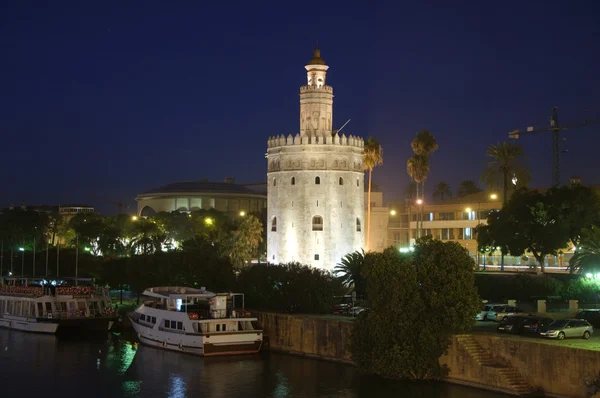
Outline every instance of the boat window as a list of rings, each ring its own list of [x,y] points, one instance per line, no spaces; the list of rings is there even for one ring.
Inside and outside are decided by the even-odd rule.
[[[38,315],[39,317],[43,316],[43,306],[41,302],[38,302],[37,305],[38,311]]]
[[[182,322],[177,322],[177,329],[179,330],[183,330],[183,326]]]
[[[226,331],[226,324],[222,324],[222,331]]]
[[[155,324],[156,324],[156,317],[152,317],[152,323]]]
[[[146,320],[146,316],[143,314],[140,315],[140,320],[145,321]]]
[[[218,323],[216,326],[216,330],[217,332],[220,331],[220,326]]]
[[[164,322],[164,327],[166,328],[170,328],[170,321],[165,319]]]

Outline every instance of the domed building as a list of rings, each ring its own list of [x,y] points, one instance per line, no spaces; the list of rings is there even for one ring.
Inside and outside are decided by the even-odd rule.
[[[267,198],[264,192],[266,184],[255,184],[241,185],[235,184],[233,178],[226,178],[224,182],[197,181],[172,183],[137,195],[137,215],[147,217],[163,211],[168,212],[176,211],[187,212],[203,209],[207,210],[214,209],[235,216],[241,213],[265,212],[267,207]]]
[[[325,83],[328,68],[317,47],[314,56],[305,67],[307,74],[307,85],[300,86],[300,133],[295,135],[269,137],[267,155],[268,162],[267,260],[274,263],[297,262],[330,270],[347,254],[364,248],[364,173],[362,164],[364,148],[363,139],[338,133],[332,129],[333,88]]]

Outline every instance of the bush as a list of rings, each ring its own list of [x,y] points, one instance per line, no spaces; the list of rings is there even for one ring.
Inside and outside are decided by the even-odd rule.
[[[362,370],[390,378],[427,379],[443,375],[444,371],[439,364],[439,358],[451,343],[451,335],[468,332],[473,324],[474,317],[480,309],[480,300],[474,285],[474,263],[465,249],[455,242],[446,243],[429,239],[420,239],[412,254],[401,254],[394,248],[387,249],[382,253],[368,253],[365,259],[365,269],[370,310],[360,314],[354,326],[351,345],[352,356]]]
[[[330,313],[333,297],[343,291],[341,283],[333,277],[331,273],[297,263],[289,263],[280,265],[258,264],[243,269],[238,276],[238,291],[245,294],[246,307],[256,309],[264,309],[297,313]]]

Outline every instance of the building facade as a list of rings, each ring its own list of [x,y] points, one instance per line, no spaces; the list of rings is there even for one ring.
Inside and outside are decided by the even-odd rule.
[[[300,86],[300,134],[270,137],[268,141],[267,157],[268,163],[267,255],[268,261],[275,263],[298,262],[325,269],[332,270],[345,254],[364,248],[364,173],[362,168],[364,141],[358,137],[341,135],[332,129],[333,101],[333,88],[325,83],[328,67],[320,56],[320,50],[316,49],[313,57],[305,68],[307,72],[307,85]]]
[[[367,231],[368,215],[367,202],[368,192],[364,193],[365,208],[364,212],[365,228],[365,251],[371,251],[382,252],[387,247],[393,245],[388,240],[388,224],[390,217],[390,210],[383,205],[383,192],[371,192],[371,217],[370,236],[367,241]]]
[[[160,212],[170,212],[174,211],[189,212],[202,209],[206,210],[213,209],[223,212],[233,217],[243,213],[263,213],[266,209],[266,195],[258,189],[254,189],[254,183],[251,187],[235,184],[232,178],[228,178],[223,182],[195,181],[169,184],[136,196],[138,216],[148,217]]]

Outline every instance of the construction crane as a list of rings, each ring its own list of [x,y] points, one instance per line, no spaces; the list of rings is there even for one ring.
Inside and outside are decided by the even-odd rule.
[[[560,183],[560,132],[569,129],[587,126],[598,122],[597,121],[593,122],[586,121],[565,125],[560,125],[558,119],[557,106],[552,107],[552,113],[549,126],[537,128],[533,126],[527,127],[524,131],[516,130],[509,132],[509,138],[515,139],[519,139],[521,134],[534,134],[546,132],[552,132],[553,142],[553,157],[554,179],[554,185],[559,187]]]
[[[117,207],[119,214],[125,214],[129,208],[129,205],[125,203],[124,202],[111,200],[104,197],[93,194],[90,194],[89,197],[93,199],[99,200],[105,203],[109,204],[114,205]]]

